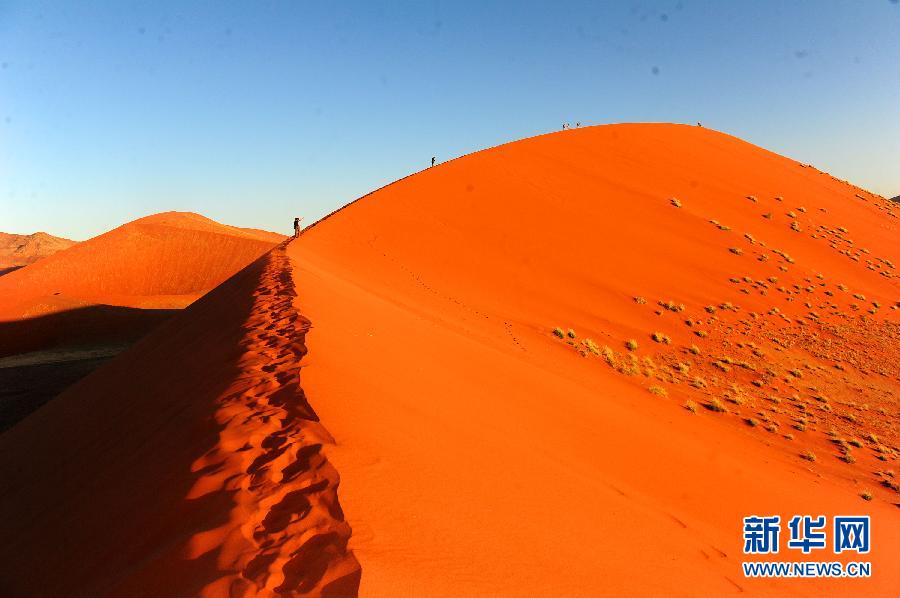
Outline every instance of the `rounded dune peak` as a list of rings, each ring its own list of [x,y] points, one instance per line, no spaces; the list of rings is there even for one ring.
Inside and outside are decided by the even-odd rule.
[[[183,307],[217,285],[284,239],[283,235],[222,224],[198,214],[187,212],[165,212],[137,219],[0,278],[0,316],[6,319],[56,311],[67,306],[98,304],[138,307]]]
[[[880,450],[896,456],[896,418],[898,345],[897,206],[810,166],[706,127],[671,124],[620,124],[574,129],[528,138],[461,157],[378,189],[306,230],[287,250],[296,265],[300,312],[313,323],[306,340],[311,360],[303,371],[304,393],[337,443],[327,454],[341,475],[341,504],[355,533],[350,542],[363,570],[361,595],[389,595],[401,588],[410,595],[528,595],[667,595],[689,585],[699,594],[783,595],[800,588],[789,579],[763,584],[741,575],[740,521],[750,513],[868,513],[881,531],[896,525],[895,493],[871,472],[881,470]],[[867,580],[802,580],[805,591],[886,593],[899,580],[887,563],[899,544],[895,533],[872,559],[882,573]],[[836,452],[834,438],[853,438],[862,449]],[[444,564],[447,576],[421,575],[435,559]],[[870,503],[860,499],[857,478],[870,488]],[[653,561],[656,576],[641,576],[641,562]]]
[[[267,231],[256,229],[238,227],[220,223],[200,214],[192,212],[169,211],[149,215],[130,222],[122,226],[139,226],[146,225],[163,226],[182,229],[206,231],[221,234],[229,234],[252,239],[281,242],[286,236]]]

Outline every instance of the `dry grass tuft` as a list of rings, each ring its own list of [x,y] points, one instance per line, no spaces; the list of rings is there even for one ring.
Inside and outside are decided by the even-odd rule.
[[[709,410],[714,412],[721,413],[727,412],[727,408],[718,399],[714,398],[704,404],[704,407]]]
[[[664,334],[660,332],[653,332],[651,335],[652,340],[658,343],[665,344],[670,344],[671,340],[669,336]]]
[[[582,345],[584,346],[586,350],[595,355],[600,355],[601,353],[600,347],[596,343],[596,342],[589,338],[587,338],[582,341]]]

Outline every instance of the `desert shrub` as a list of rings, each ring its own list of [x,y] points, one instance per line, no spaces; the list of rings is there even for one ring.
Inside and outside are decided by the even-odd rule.
[[[727,411],[727,409],[718,399],[714,398],[704,404],[704,407],[709,410],[714,412],[723,413]]]
[[[670,344],[671,342],[670,337],[660,332],[653,332],[651,335],[652,340],[658,343],[665,344]]]

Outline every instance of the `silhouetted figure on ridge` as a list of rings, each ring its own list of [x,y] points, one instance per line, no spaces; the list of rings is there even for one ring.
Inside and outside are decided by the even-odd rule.
[[[293,227],[294,225],[294,236],[295,238],[299,236],[300,232],[300,222],[303,218],[295,217]]]
[[[433,156],[431,159],[431,164],[432,168],[434,166],[436,161],[436,157]]]

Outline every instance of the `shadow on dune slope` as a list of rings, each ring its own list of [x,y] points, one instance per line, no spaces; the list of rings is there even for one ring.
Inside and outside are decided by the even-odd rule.
[[[175,314],[180,310],[157,309],[142,309],[103,305],[96,305],[30,318],[0,322],[0,432],[14,425],[67,388],[99,367]]]
[[[105,305],[93,305],[85,307],[29,318],[0,322],[0,358],[31,352],[58,348],[114,344],[119,343],[133,343],[179,311],[175,309],[144,309]]]
[[[282,249],[265,255],[127,351],[0,437],[0,473],[6,490],[0,496],[1,532],[5,539],[0,554],[5,570],[17,572],[2,581],[7,595],[140,596],[245,595],[315,591],[326,596],[355,595],[360,568],[346,546],[350,532],[336,499],[338,476],[319,451],[331,439],[308,404],[299,383],[299,361],[305,353],[304,336],[309,323],[291,307],[295,292]]]

